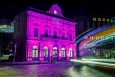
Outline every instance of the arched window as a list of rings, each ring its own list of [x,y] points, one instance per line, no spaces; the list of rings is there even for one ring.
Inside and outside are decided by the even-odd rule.
[[[69,48],[69,57],[73,57],[73,55],[72,48]]]
[[[44,49],[44,57],[48,57],[48,47],[45,46]]]
[[[53,57],[57,57],[57,47],[54,47],[53,50]]]
[[[36,46],[34,46],[32,52],[32,57],[38,57],[38,47]]]
[[[65,57],[65,48],[62,48],[61,51],[61,56],[64,57]]]

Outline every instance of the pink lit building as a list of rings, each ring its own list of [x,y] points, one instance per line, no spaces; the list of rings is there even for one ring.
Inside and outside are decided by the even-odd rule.
[[[74,21],[64,17],[60,8],[57,4],[55,4],[47,11],[46,12],[31,8],[27,9],[19,14],[14,18],[14,26],[15,24],[14,33],[14,37],[16,45],[16,59],[18,60],[35,61],[49,61],[53,60],[54,61],[69,60],[72,58],[76,58],[76,46],[75,41],[73,44],[73,40],[74,40],[76,36],[75,31],[75,25],[78,24]]]

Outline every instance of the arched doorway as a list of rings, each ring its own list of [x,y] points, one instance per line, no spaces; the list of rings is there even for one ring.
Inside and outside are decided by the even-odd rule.
[[[72,58],[73,56],[72,48],[69,48],[69,57]]]
[[[64,61],[66,60],[66,55],[65,48],[61,48],[61,60],[65,60]]]
[[[53,56],[52,54],[53,60],[57,60],[58,58],[58,52],[57,47],[54,47],[53,50]]]
[[[44,60],[47,60],[48,61],[49,56],[48,47],[46,45],[43,50],[43,54]]]
[[[37,61],[38,59],[38,47],[37,46],[33,46],[32,53],[32,61]]]
[[[62,48],[61,51],[61,57],[66,57],[65,52],[65,48]]]

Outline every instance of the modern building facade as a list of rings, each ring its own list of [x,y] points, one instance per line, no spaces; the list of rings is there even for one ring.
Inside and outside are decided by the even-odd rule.
[[[115,24],[115,18],[111,16],[77,16],[76,15],[75,20],[77,23],[77,27],[76,25],[77,29],[81,29],[79,30],[75,30],[77,31],[77,35],[78,35],[92,28],[95,29],[96,29],[103,26],[111,26]]]
[[[82,40],[87,37],[88,37],[88,34],[91,34],[89,33],[98,29],[98,31],[101,31],[101,27],[106,27],[106,26],[110,27],[114,25],[115,23],[115,18],[111,16],[101,16],[97,15],[99,16],[77,16],[74,18],[77,23],[76,29],[79,29],[77,30],[76,30],[77,40],[76,38],[77,50],[77,55],[79,58],[80,54],[80,53],[79,49],[80,51],[79,45]]]
[[[74,40],[76,36],[75,31],[76,30],[75,25],[78,24],[74,21],[64,17],[60,8],[57,4],[54,4],[47,12],[41,11],[33,8],[29,8],[24,11],[16,16],[14,19],[14,24],[15,26],[14,31],[15,47],[16,55],[17,59],[29,61],[50,61],[54,60],[58,61],[63,60],[69,60],[72,58],[76,58],[76,44],[72,41]]]
[[[102,27],[90,32],[90,33],[86,35],[90,37],[86,37],[88,38],[82,40],[79,45],[79,49],[80,55],[79,53],[80,57],[84,58],[82,57],[87,58],[91,58],[89,59],[94,58],[104,58],[108,59],[115,58],[115,25],[111,26],[106,26]]]

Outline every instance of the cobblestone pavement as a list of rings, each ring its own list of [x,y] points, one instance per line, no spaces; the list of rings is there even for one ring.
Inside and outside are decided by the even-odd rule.
[[[115,74],[114,73],[106,72],[106,71],[93,68],[86,66],[82,66],[76,65],[76,66],[68,62],[67,63],[63,63],[49,64],[45,64],[29,65],[22,65],[6,66],[0,66],[0,77],[115,77]]]

